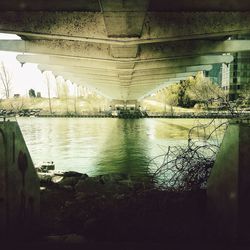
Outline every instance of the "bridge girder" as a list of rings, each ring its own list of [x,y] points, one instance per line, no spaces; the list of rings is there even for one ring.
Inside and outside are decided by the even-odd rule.
[[[229,0],[224,4],[219,4],[214,0],[204,3],[194,0],[191,5],[182,0],[177,0],[173,3],[165,4],[171,0],[164,1],[160,0],[100,0],[82,1],[72,0],[70,4],[66,1],[60,1],[56,0],[52,2],[38,0],[36,5],[30,0],[23,0],[21,5],[15,0],[9,0],[8,3],[0,3],[0,32],[14,33],[22,37],[23,41],[5,41],[0,43],[0,50],[15,51],[26,54],[17,57],[20,62],[26,62],[44,65],[44,69],[58,73],[66,71],[68,76],[86,80],[94,86],[98,85],[103,90],[109,85],[119,85],[123,91],[112,93],[118,94],[117,99],[127,98],[131,97],[132,91],[143,94],[147,88],[162,84],[168,78],[175,77],[182,72],[201,70],[208,70],[207,66],[200,66],[221,63],[230,63],[233,59],[232,55],[223,55],[227,53],[250,51],[250,40],[228,40],[229,36],[250,33],[250,5],[242,0],[236,2]]]

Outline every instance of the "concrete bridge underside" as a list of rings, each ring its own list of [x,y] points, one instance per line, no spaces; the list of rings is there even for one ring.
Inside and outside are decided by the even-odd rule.
[[[237,1],[229,0],[192,1],[178,0],[174,1],[166,0],[93,0],[85,1],[73,0],[69,1],[27,0],[20,1],[14,0],[0,2],[0,32],[12,33],[21,36],[22,40],[8,40],[0,42],[0,50],[21,52],[17,59],[22,63],[37,63],[40,70],[44,71],[49,70],[77,84],[88,85],[112,99],[125,100],[132,100],[139,99],[155,90],[174,82],[185,79],[201,70],[210,70],[212,64],[223,63],[229,64],[233,59],[233,53],[250,51],[250,40],[233,40],[237,35],[250,33],[250,3],[242,0]]]

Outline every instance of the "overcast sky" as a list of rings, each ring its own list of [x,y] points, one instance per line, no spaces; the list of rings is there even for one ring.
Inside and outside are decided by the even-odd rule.
[[[16,56],[21,53],[8,52],[0,51],[0,61],[3,61],[9,71],[12,75],[12,91],[11,95],[16,94],[26,95],[31,88],[37,92],[41,92],[42,96],[45,97],[47,96],[47,86],[44,77],[40,71],[37,67],[37,64],[33,64],[27,63],[22,66],[21,68],[21,64],[17,61]],[[0,34],[0,43],[2,39],[3,40],[20,40],[20,37],[15,35],[5,34]],[[55,95],[55,87],[52,82],[52,95]],[[0,95],[1,98],[1,92]]]

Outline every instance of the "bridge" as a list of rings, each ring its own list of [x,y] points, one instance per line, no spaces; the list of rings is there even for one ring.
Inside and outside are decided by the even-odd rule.
[[[21,63],[37,63],[40,71],[52,71],[56,76],[60,75],[74,83],[86,85],[112,99],[119,100],[137,100],[169,84],[183,80],[199,71],[210,71],[213,64],[222,63],[228,64],[232,62],[234,53],[250,51],[250,41],[235,39],[238,35],[250,33],[250,4],[245,1],[219,1],[213,0],[202,3],[197,0],[193,1],[177,0],[173,2],[169,0],[119,0],[59,1],[36,1],[24,0],[20,2],[16,0],[0,2],[0,32],[12,33],[20,36],[22,40],[1,41],[0,50],[20,52],[17,58]]]
[[[37,63],[40,71],[51,71],[56,75],[60,75],[78,84],[86,85],[114,100],[127,101],[137,100],[169,84],[183,80],[199,71],[210,71],[213,64],[224,63],[228,65],[240,54],[250,51],[250,40],[246,39],[250,33],[250,2],[242,0],[215,0],[205,1],[195,0],[191,1],[185,0],[92,0],[85,1],[75,0],[68,1],[64,0],[36,0],[9,0],[0,2],[0,32],[18,34],[23,40],[6,40],[0,42],[0,50],[6,51],[21,52],[16,58],[22,63]],[[217,164],[210,180],[208,193],[210,206],[216,223],[223,218],[223,222],[218,226],[222,231],[228,227],[227,235],[237,235],[239,224],[250,235],[248,226],[250,221],[249,212],[249,189],[248,179],[249,173],[249,124],[237,124],[232,125],[224,142]],[[5,154],[12,159],[8,161],[2,156],[4,151],[0,151],[1,183],[4,187],[5,173],[11,166],[14,172],[17,164],[24,177],[24,171],[31,162],[26,147],[22,148],[21,160],[17,163],[15,141],[16,125],[9,126],[4,123],[0,125],[0,147],[12,149]],[[32,181],[39,187],[31,170],[29,185],[32,186]],[[236,67],[232,69],[240,76],[243,69]],[[2,205],[0,209],[1,215],[0,219],[5,218],[2,213],[7,211]],[[35,202],[39,201],[39,189],[34,196]],[[15,195],[17,191],[10,188],[9,192]],[[10,186],[16,184],[14,180],[10,180]],[[2,226],[0,231],[4,231],[6,227]],[[28,156],[23,158],[23,151]],[[0,225],[8,223],[4,221]],[[232,224],[231,218],[235,219]]]

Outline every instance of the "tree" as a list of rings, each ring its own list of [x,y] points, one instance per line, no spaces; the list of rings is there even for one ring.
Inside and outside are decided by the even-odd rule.
[[[63,82],[62,87],[62,93],[61,98],[65,101],[66,107],[66,112],[69,113],[69,104],[68,106],[69,98],[69,81],[67,80]]]
[[[7,69],[6,64],[5,66],[4,62],[1,62],[0,65],[0,78],[1,92],[4,98],[8,99],[10,97],[12,85],[12,76],[10,72]]]
[[[243,86],[239,97],[241,100],[242,106],[245,107],[249,107],[250,105],[250,84],[247,85],[247,84]]]
[[[166,112],[166,105],[169,105],[171,110],[172,115],[174,111],[173,108],[174,105],[175,107],[178,103],[178,96],[179,88],[177,84],[173,84],[159,91],[156,98],[163,103],[163,111]]]
[[[213,102],[213,100],[221,100],[226,101],[226,95],[224,91],[217,85],[213,83],[212,82],[209,78],[205,77],[204,77],[202,72],[200,72],[193,79],[193,77],[188,80],[189,85],[187,89],[187,94],[190,98],[191,100],[195,100],[196,102],[203,103],[207,106],[208,106],[208,104]]]
[[[49,109],[51,115],[52,113],[52,111],[51,98],[50,82],[51,80],[51,72],[46,71],[42,74],[44,74],[46,83],[47,85],[48,94],[49,104]]]
[[[30,89],[29,92],[29,97],[34,98],[36,97],[36,94],[34,89]]]

